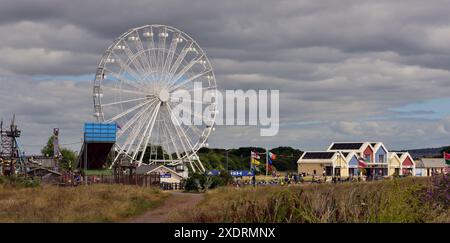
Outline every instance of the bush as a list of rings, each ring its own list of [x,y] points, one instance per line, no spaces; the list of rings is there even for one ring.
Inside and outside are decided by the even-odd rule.
[[[4,176],[0,176],[0,184],[7,185],[14,187],[23,187],[27,188],[32,187],[38,187],[40,184],[40,180],[38,179],[28,178],[24,177],[12,176],[8,177]]]
[[[225,186],[231,183],[233,179],[229,173],[229,172],[225,171],[221,171],[220,175],[218,176],[209,176],[204,174],[196,173],[191,174],[187,180],[186,179],[185,190],[187,191],[191,191],[200,192],[216,188],[220,186]]]
[[[431,184],[426,190],[425,196],[424,197],[425,201],[431,203],[434,208],[441,208],[445,210],[448,210],[450,203],[449,188],[450,190],[450,182],[449,175],[441,174],[443,175],[434,175],[431,179]]]

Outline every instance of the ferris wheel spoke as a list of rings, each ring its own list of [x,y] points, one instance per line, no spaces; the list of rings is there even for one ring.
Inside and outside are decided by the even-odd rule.
[[[149,128],[155,119],[155,115],[157,115],[157,110],[158,110],[160,106],[158,102],[152,112],[150,112],[147,119],[146,120],[139,129],[138,132],[139,133],[136,135],[141,137],[139,141],[136,145],[137,145],[136,149],[134,151],[133,156],[133,160],[137,158],[136,157],[138,154],[141,148],[142,143],[146,136],[147,136],[147,132]],[[144,129],[144,131],[141,130]],[[134,145],[134,140],[133,143]],[[144,128],[145,126],[145,130]]]
[[[144,88],[141,86],[137,86],[135,85],[140,83],[137,83],[128,79],[117,73],[112,71],[107,68],[105,68],[105,72],[106,71],[110,74],[115,78],[123,83],[124,83],[138,90],[142,90]]]
[[[125,62],[116,54],[114,54],[117,59],[116,63],[118,64],[121,69],[125,71],[131,76],[138,82],[139,82],[140,78],[139,74],[132,70],[128,64],[128,63],[133,62],[133,57],[128,56],[128,54],[126,54],[127,56],[127,61]],[[129,48],[127,44],[126,43],[127,47],[126,46],[125,50],[129,50]],[[133,65],[135,65],[134,62]]]
[[[192,46],[193,46],[193,42],[188,42],[182,50],[180,54],[177,58],[173,65],[172,66],[169,71],[169,75],[168,80],[171,80],[173,76],[174,76],[180,65],[189,51]]]
[[[191,92],[205,90],[207,91],[210,90],[212,91],[217,88],[214,86],[207,86],[209,87],[204,87],[198,88],[200,87],[189,89],[183,89],[183,91]]]
[[[162,74],[161,71],[162,70],[161,67],[162,51],[161,50],[163,47],[161,42],[162,42],[160,35],[161,33],[158,34],[158,39],[157,39],[155,52],[156,64],[156,69],[158,73],[158,79],[161,79]]]
[[[121,113],[106,121],[107,123],[110,122],[116,121],[118,119],[126,115],[131,112],[132,112],[145,105],[151,102],[151,100],[148,101],[143,103],[142,103],[127,110]]]
[[[156,50],[155,40],[154,42],[153,36],[150,38],[151,40],[149,44],[149,63],[151,64],[152,70],[156,70],[157,72],[157,65],[156,52],[155,48]],[[154,77],[156,80],[157,75],[155,73]],[[153,34],[153,31],[152,32]]]
[[[136,159],[137,153],[136,151],[139,151],[142,144],[144,138],[146,137],[146,140],[144,144],[144,148],[143,149],[140,157],[138,162],[138,166],[142,165],[141,164],[150,138],[158,113],[161,106],[161,102],[159,102],[153,114],[152,113],[152,118],[150,123],[148,123],[143,135],[138,145],[134,155],[133,154],[133,159]]]
[[[188,71],[197,63],[205,56],[203,54],[196,58],[195,58],[188,63],[171,81],[171,84],[169,85],[174,85],[176,81],[177,81]]]
[[[123,146],[120,146],[121,151],[117,156],[115,160],[117,160],[119,157],[121,153],[126,153],[132,160],[132,156],[130,155],[131,151],[131,148],[138,135],[140,130],[141,130],[144,125],[146,120],[149,119],[150,114],[141,118],[139,118],[139,122],[134,126],[128,137],[123,144]],[[151,107],[151,105],[148,106]]]
[[[178,128],[174,121],[175,121],[175,116],[171,111],[169,108],[169,106],[166,106],[166,110],[168,111],[170,118],[171,123],[174,129],[177,136],[178,136],[179,140],[178,140],[183,148],[183,150],[186,154],[189,151],[185,145],[185,142],[180,134],[180,131],[179,133]]]
[[[174,119],[176,123],[177,124],[179,129],[182,133],[186,141],[193,153],[195,153],[195,152],[191,143],[191,142],[185,133],[185,132],[182,128],[181,124],[178,119],[172,111],[169,105],[167,104],[166,108],[170,111],[171,115]]]
[[[148,57],[146,52],[145,52],[143,44],[140,37],[136,40],[136,44],[138,51],[138,53],[142,53],[138,56],[140,60],[140,63],[144,64],[141,66],[147,71],[145,72],[151,73],[151,74],[154,80],[155,79],[154,74],[155,73],[151,72],[152,68]],[[137,30],[135,30],[136,36],[139,36],[139,34]],[[147,67],[144,67],[145,66]]]
[[[197,104],[207,105],[211,105],[213,103],[209,102],[204,102],[200,100],[187,99],[183,99],[179,102],[172,102],[170,103],[179,104],[186,107],[190,106],[192,103]],[[184,103],[189,103],[187,104]]]
[[[148,93],[141,92],[132,90],[121,89],[107,86],[104,86],[101,88],[106,89],[113,91],[116,91],[122,93],[127,93],[143,95],[148,95]]]
[[[144,65],[140,62],[141,60],[139,55],[135,55],[131,50],[130,45],[129,46],[128,42],[124,41],[124,45],[127,47],[124,50],[126,55],[127,55],[128,60],[127,63],[131,61],[136,69],[138,71],[142,74],[146,73],[146,72],[142,65]],[[136,39],[133,40],[133,45],[137,46],[136,42],[139,40],[140,40],[139,35],[135,35]],[[138,77],[140,77],[139,75],[138,73]],[[138,78],[135,79],[139,80]]]
[[[128,85],[137,89],[138,90],[142,90],[143,88],[142,84],[141,83],[132,81],[126,78],[119,74],[114,72],[111,70],[105,68],[106,71],[114,77],[120,81],[127,84]],[[140,86],[135,86],[138,85]]]
[[[181,157],[177,147],[179,147],[176,144],[174,139],[172,135],[172,131],[169,129],[166,121],[164,121],[164,125],[166,129],[166,131],[168,134],[174,148],[176,154],[179,160],[180,158],[181,160]]]
[[[170,48],[169,48],[166,60],[164,64],[163,71],[165,77],[164,78],[165,81],[169,80],[168,79],[168,74],[170,66],[173,60],[173,57],[179,41],[181,39],[180,36],[182,36],[178,33],[176,34],[174,34],[171,41]]]
[[[170,142],[171,141],[173,142],[167,130],[167,126],[164,120],[162,122],[161,120],[162,126],[162,130],[165,138],[165,142],[167,147],[167,152],[169,156],[169,160],[172,161],[173,161],[173,157],[171,151],[170,152],[170,147],[172,146]],[[174,151],[178,156],[178,151],[176,151],[176,147],[174,147]]]
[[[133,153],[132,148],[138,136],[143,134],[140,134],[146,123],[147,125],[151,120],[151,119],[153,112],[149,112],[147,115],[139,119],[139,121],[133,128],[132,132],[125,142],[128,148],[126,149],[131,153]],[[132,157],[131,157],[132,159],[134,158]]]
[[[186,126],[189,128],[196,133],[200,138],[202,136],[202,134],[198,128],[194,125],[189,125],[191,126]],[[203,116],[199,116],[199,115],[186,110],[183,111],[187,113],[190,115],[198,118],[202,120],[203,123]],[[194,127],[196,130],[194,131]]]
[[[142,97],[144,98],[139,98],[126,100],[115,102],[103,104],[100,106],[104,107],[114,105],[128,103],[138,101],[149,99],[146,97]]]
[[[192,76],[187,79],[182,81],[181,83],[177,84],[175,83],[179,80],[174,80],[173,85],[171,87],[170,91],[173,91],[184,85],[185,85],[195,80],[196,79],[201,77],[211,72],[213,70],[207,70],[205,71]]]
[[[155,103],[157,101],[155,100],[146,107],[140,111],[135,114],[120,130],[117,135],[117,139],[119,139],[122,135],[123,134],[137,121],[150,109],[151,105]]]

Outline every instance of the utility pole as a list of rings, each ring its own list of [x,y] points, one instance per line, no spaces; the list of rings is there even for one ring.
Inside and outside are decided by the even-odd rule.
[[[268,177],[268,160],[269,156],[268,158],[269,154],[269,151],[267,146],[266,148],[266,179],[265,177],[266,181],[266,185],[267,183],[268,178],[267,180]]]
[[[228,161],[229,163],[228,158],[228,148],[226,151],[226,171],[228,171]]]

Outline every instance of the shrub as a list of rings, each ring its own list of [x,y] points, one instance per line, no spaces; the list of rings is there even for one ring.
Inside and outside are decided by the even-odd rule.
[[[445,210],[448,210],[450,203],[450,184],[449,175],[444,175],[446,174],[438,175],[440,174],[432,176],[430,185],[426,190],[426,192],[424,196],[425,201],[431,203],[433,207],[437,208],[441,208]]]
[[[187,180],[186,179],[185,190],[187,191],[191,191],[200,192],[216,188],[220,186],[224,186],[230,184],[233,179],[229,173],[224,171],[222,171],[219,176],[209,176],[204,174],[196,173],[191,174]]]
[[[4,176],[0,176],[0,184],[8,185],[14,187],[22,187],[26,188],[33,187],[38,187],[40,184],[40,180],[36,178],[35,179],[27,177],[11,176],[8,177]]]

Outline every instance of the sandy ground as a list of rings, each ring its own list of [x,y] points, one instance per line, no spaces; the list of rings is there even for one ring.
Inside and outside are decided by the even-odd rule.
[[[163,223],[169,221],[169,214],[174,211],[183,210],[187,210],[194,207],[201,202],[204,196],[203,194],[191,193],[173,192],[169,192],[170,195],[163,205],[145,213],[141,215],[135,217],[129,221],[126,222],[131,223]]]

